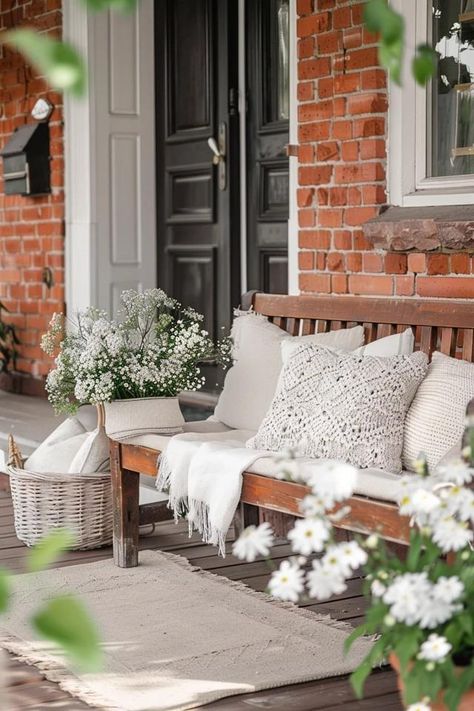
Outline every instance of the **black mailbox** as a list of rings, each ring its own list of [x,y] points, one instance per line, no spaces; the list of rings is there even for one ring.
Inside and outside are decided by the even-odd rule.
[[[3,158],[5,194],[9,195],[13,194],[32,195],[50,192],[49,133],[49,123],[35,123],[22,126],[17,128],[3,149],[0,154]]]

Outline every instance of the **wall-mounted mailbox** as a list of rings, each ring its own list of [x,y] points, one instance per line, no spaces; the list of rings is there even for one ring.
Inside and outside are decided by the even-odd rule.
[[[49,133],[49,125],[45,123],[36,123],[23,125],[15,131],[0,153],[3,159],[5,194],[35,195],[50,192]]]

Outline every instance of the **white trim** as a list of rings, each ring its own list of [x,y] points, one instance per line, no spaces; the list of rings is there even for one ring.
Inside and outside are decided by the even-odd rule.
[[[289,156],[289,209],[288,232],[288,294],[299,294],[298,258],[298,218],[297,199],[298,177],[298,157]],[[296,0],[290,0],[289,33],[289,90],[290,94],[289,109],[289,144],[298,145],[298,112],[297,89],[297,19]]]
[[[245,30],[245,14],[246,0],[239,0],[238,7],[238,67],[239,99],[239,139],[240,161],[240,273],[241,277],[240,282],[240,291],[243,295],[247,290],[247,181],[246,176],[247,154],[247,147],[246,142],[247,138],[246,113],[246,59]]]
[[[472,178],[461,176],[450,178],[427,178],[427,91],[416,84],[411,74],[411,64],[407,57],[405,63],[401,89],[391,81],[389,86],[388,141],[388,197],[391,204],[404,207],[472,204],[474,200],[474,182]],[[405,19],[407,54],[411,53],[416,45],[427,41],[429,34],[428,20],[431,0],[419,0],[415,3],[407,0],[392,0],[392,4],[397,11],[402,13]]]
[[[77,100],[69,93],[64,94],[65,189],[65,226],[66,230],[65,243],[65,282],[67,311],[71,314],[94,303],[96,294],[93,265],[95,259],[94,250],[95,239],[94,206],[93,202],[95,167],[91,141],[94,134],[93,117],[94,73],[89,71],[89,84],[86,96]],[[86,10],[81,3],[65,2],[63,6],[63,19],[64,35],[81,53],[88,67],[93,65],[89,18]]]

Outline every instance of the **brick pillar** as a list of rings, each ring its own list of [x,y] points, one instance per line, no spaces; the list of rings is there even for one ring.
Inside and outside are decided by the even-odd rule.
[[[18,328],[21,342],[17,367],[21,376],[16,385],[23,391],[38,392],[42,389],[41,381],[51,365],[39,347],[40,338],[54,312],[64,310],[64,179],[62,95],[50,90],[44,79],[36,74],[19,53],[3,45],[0,51],[0,144],[2,148],[16,127],[34,121],[29,114],[38,97],[47,97],[55,106],[50,122],[51,142],[51,194],[36,197],[4,196],[3,171],[0,180],[0,298],[12,312],[8,317]],[[0,31],[25,24],[60,38],[62,30],[61,0],[0,0]],[[54,285],[49,290],[42,280],[44,267],[50,267]]]

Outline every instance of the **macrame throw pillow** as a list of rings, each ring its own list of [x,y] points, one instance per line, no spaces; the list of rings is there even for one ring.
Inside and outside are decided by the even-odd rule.
[[[233,342],[233,365],[226,374],[224,387],[217,404],[214,415],[219,421],[232,428],[257,431],[270,405],[275,392],[282,367],[281,343],[285,341],[304,343],[319,343],[346,351],[353,350],[364,343],[364,329],[360,326],[341,330],[298,337],[293,337],[262,315],[252,312],[238,314],[234,320],[231,334]]]
[[[465,425],[465,416],[467,404],[474,396],[474,364],[469,362],[447,356],[439,352],[434,352],[427,375],[417,392],[406,417],[404,434],[403,461],[405,469],[414,470],[414,462],[421,453],[425,454],[429,467],[433,470],[448,451],[460,443]]]
[[[375,467],[395,473],[400,473],[404,421],[407,410],[427,369],[427,356],[419,351],[410,356],[376,357],[340,353],[315,345],[308,345],[297,350],[284,367],[272,405],[256,435],[247,442],[247,446],[276,452],[288,447],[298,447],[301,454],[315,458],[338,459],[362,468]]]

